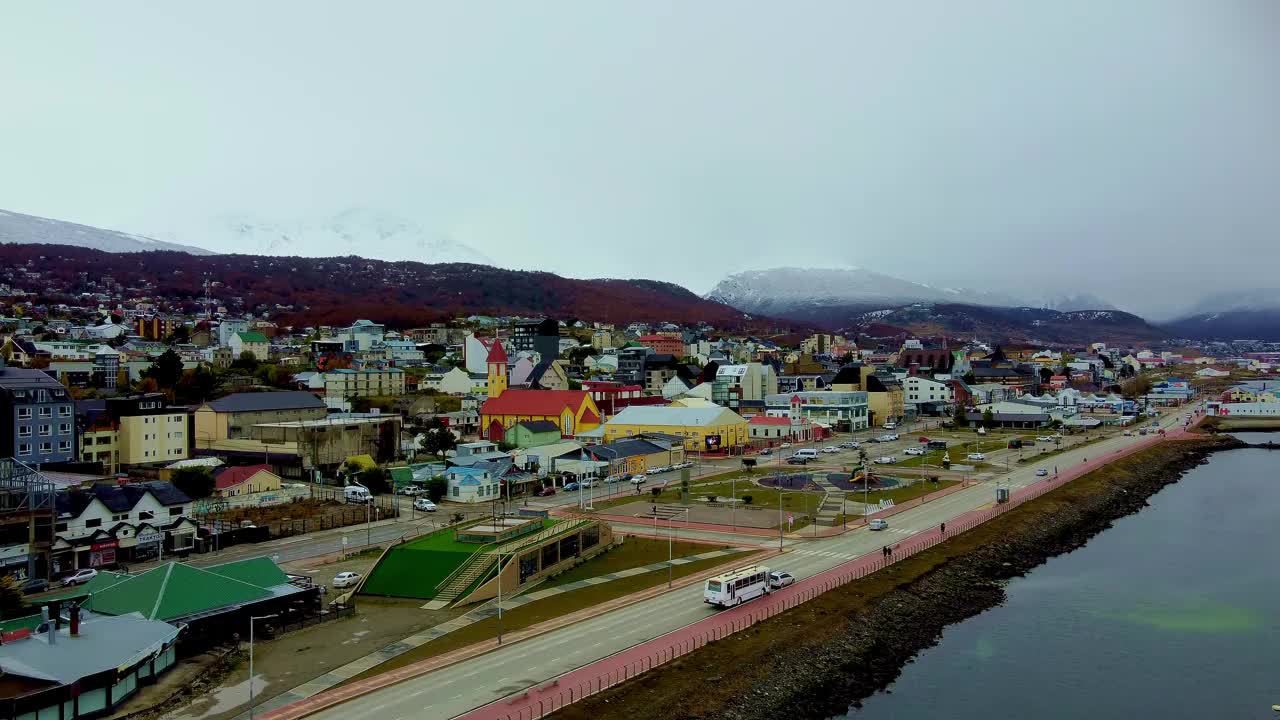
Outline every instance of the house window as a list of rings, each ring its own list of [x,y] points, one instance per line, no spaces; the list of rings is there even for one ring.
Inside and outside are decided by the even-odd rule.
[[[102,520],[97,518],[93,519],[85,520],[85,528],[96,528],[101,526]]]
[[[32,416],[32,411],[30,407],[20,407],[17,411],[17,415],[18,419],[30,419]]]
[[[31,454],[31,445],[28,443],[22,443],[17,445],[17,454],[20,456],[26,456]]]
[[[40,453],[50,453],[54,450],[51,442],[42,442],[40,445]]]
[[[179,507],[169,508],[169,515],[172,517],[179,516],[183,514],[183,509],[180,505]]]
[[[64,405],[59,407],[59,417],[71,417],[72,414],[70,405]]]
[[[44,418],[48,418],[52,416],[52,408],[45,406],[47,407],[40,407],[38,411],[39,417]]]
[[[121,514],[113,514],[112,519],[114,521],[125,521],[129,519],[129,513],[123,513]]]
[[[71,427],[70,423],[61,423],[59,426],[59,434],[67,434],[71,432]]]
[[[59,441],[59,452],[69,452],[71,449],[71,443],[68,439],[63,441]]]
[[[41,424],[39,427],[39,435],[43,436],[47,436],[51,435],[52,430],[52,426],[48,424]]]
[[[148,520],[153,519],[154,515],[153,511],[139,511],[139,520]]]
[[[18,426],[18,437],[31,437],[32,433],[30,426]]]

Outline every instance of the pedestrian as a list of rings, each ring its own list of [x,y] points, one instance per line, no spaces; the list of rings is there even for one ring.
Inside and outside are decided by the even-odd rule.
[[[944,521],[940,526],[940,533],[945,536],[946,530],[946,525]]]
[[[1057,476],[1059,472],[1057,466],[1055,466],[1054,469],[1054,475]]]

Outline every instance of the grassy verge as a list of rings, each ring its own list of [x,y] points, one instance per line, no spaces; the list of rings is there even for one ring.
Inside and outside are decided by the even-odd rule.
[[[780,648],[792,654],[818,653],[827,639],[844,635],[881,598],[918,580],[956,558],[1005,540],[1022,531],[1043,526],[1059,513],[1070,511],[1111,486],[1134,478],[1142,468],[1173,463],[1184,457],[1180,444],[1165,443],[1103,467],[1048,494],[1028,502],[984,524],[884,569],[734,635],[731,641],[714,643],[623,685],[556,711],[557,720],[648,720],[655,717],[686,718],[715,716],[720,710],[747,696],[774,672]]]
[[[750,495],[752,506],[777,509],[780,496],[783,510],[802,514],[815,511],[823,496],[822,492],[794,490],[781,490],[759,486],[752,481],[752,477],[736,471],[728,476],[738,478],[737,483],[724,479],[708,482],[691,483],[689,493],[691,502],[697,503],[711,495],[724,499],[732,498],[743,499]],[[597,511],[639,500],[652,501],[651,485],[646,485],[642,495],[633,494],[594,503]],[[670,504],[681,502],[681,488],[678,480],[664,488],[657,498],[658,503]],[[766,477],[765,473],[756,473],[754,477]]]
[[[621,544],[549,579],[540,588],[553,587],[667,560],[669,550],[667,540],[630,536]],[[671,557],[680,558],[715,550],[724,549],[729,546],[704,544],[684,541],[672,541],[670,549]]]
[[[629,595],[667,582],[668,574],[664,569],[572,591],[540,600],[503,612],[503,631],[508,633]],[[489,618],[459,629],[449,634],[420,646],[351,678],[345,682],[357,681],[497,637],[497,618]],[[672,578],[682,578],[721,565],[734,563],[745,564],[743,559],[751,556],[746,552],[675,566],[672,570]]]
[[[882,499],[891,499],[896,504],[900,504],[948,487],[959,484],[956,480],[941,480],[936,483],[927,480],[923,480],[903,487],[888,488],[881,490],[872,489],[867,495],[868,503],[876,503]],[[861,500],[863,493],[859,490],[846,492],[847,499]]]

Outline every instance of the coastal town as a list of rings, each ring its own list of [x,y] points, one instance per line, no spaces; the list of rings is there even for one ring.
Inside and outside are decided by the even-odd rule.
[[[1023,482],[1058,474],[1065,452],[1107,442],[1133,442],[1190,424],[1191,413],[1236,418],[1270,415],[1280,404],[1277,349],[1114,347],[1101,341],[1079,348],[1022,346],[971,339],[850,337],[822,332],[766,338],[666,323],[609,324],[582,320],[471,316],[425,327],[393,328],[368,318],[340,327],[289,327],[210,304],[195,313],[160,312],[158,299],[144,296],[121,302],[108,277],[85,306],[38,306],[7,286],[0,344],[0,409],[6,497],[4,666],[16,714],[75,702],[71,716],[208,702],[145,691],[169,673],[241,682],[233,660],[253,627],[268,638],[258,672],[274,673],[272,648],[315,633],[375,632],[391,644],[371,653],[311,648],[308,658],[370,672],[428,660],[460,644],[501,638],[502,626],[490,627],[499,606],[535,626],[691,582],[771,553],[841,559],[858,555],[804,549],[827,538],[915,535],[894,518],[919,503],[982,485],[1009,492]],[[338,684],[295,675],[293,687],[274,680],[233,707],[284,708]],[[91,638],[93,662],[68,663],[80,635]],[[785,583],[805,574],[800,564],[788,566]]]

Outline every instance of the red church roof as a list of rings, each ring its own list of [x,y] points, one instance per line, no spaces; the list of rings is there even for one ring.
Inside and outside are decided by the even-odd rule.
[[[484,415],[539,416],[559,416],[565,408],[570,408],[575,414],[589,394],[580,390],[553,390],[507,389],[497,397],[488,400],[481,406],[480,413]]]
[[[503,348],[501,342],[494,339],[486,360],[487,363],[508,363],[508,357]]]
[[[270,471],[270,466],[263,464],[247,466],[226,467],[215,476],[215,487],[220,490],[240,484],[254,475],[263,470]]]
[[[793,423],[789,417],[773,417],[757,415],[751,418],[748,422],[752,425],[766,425],[789,426]]]

